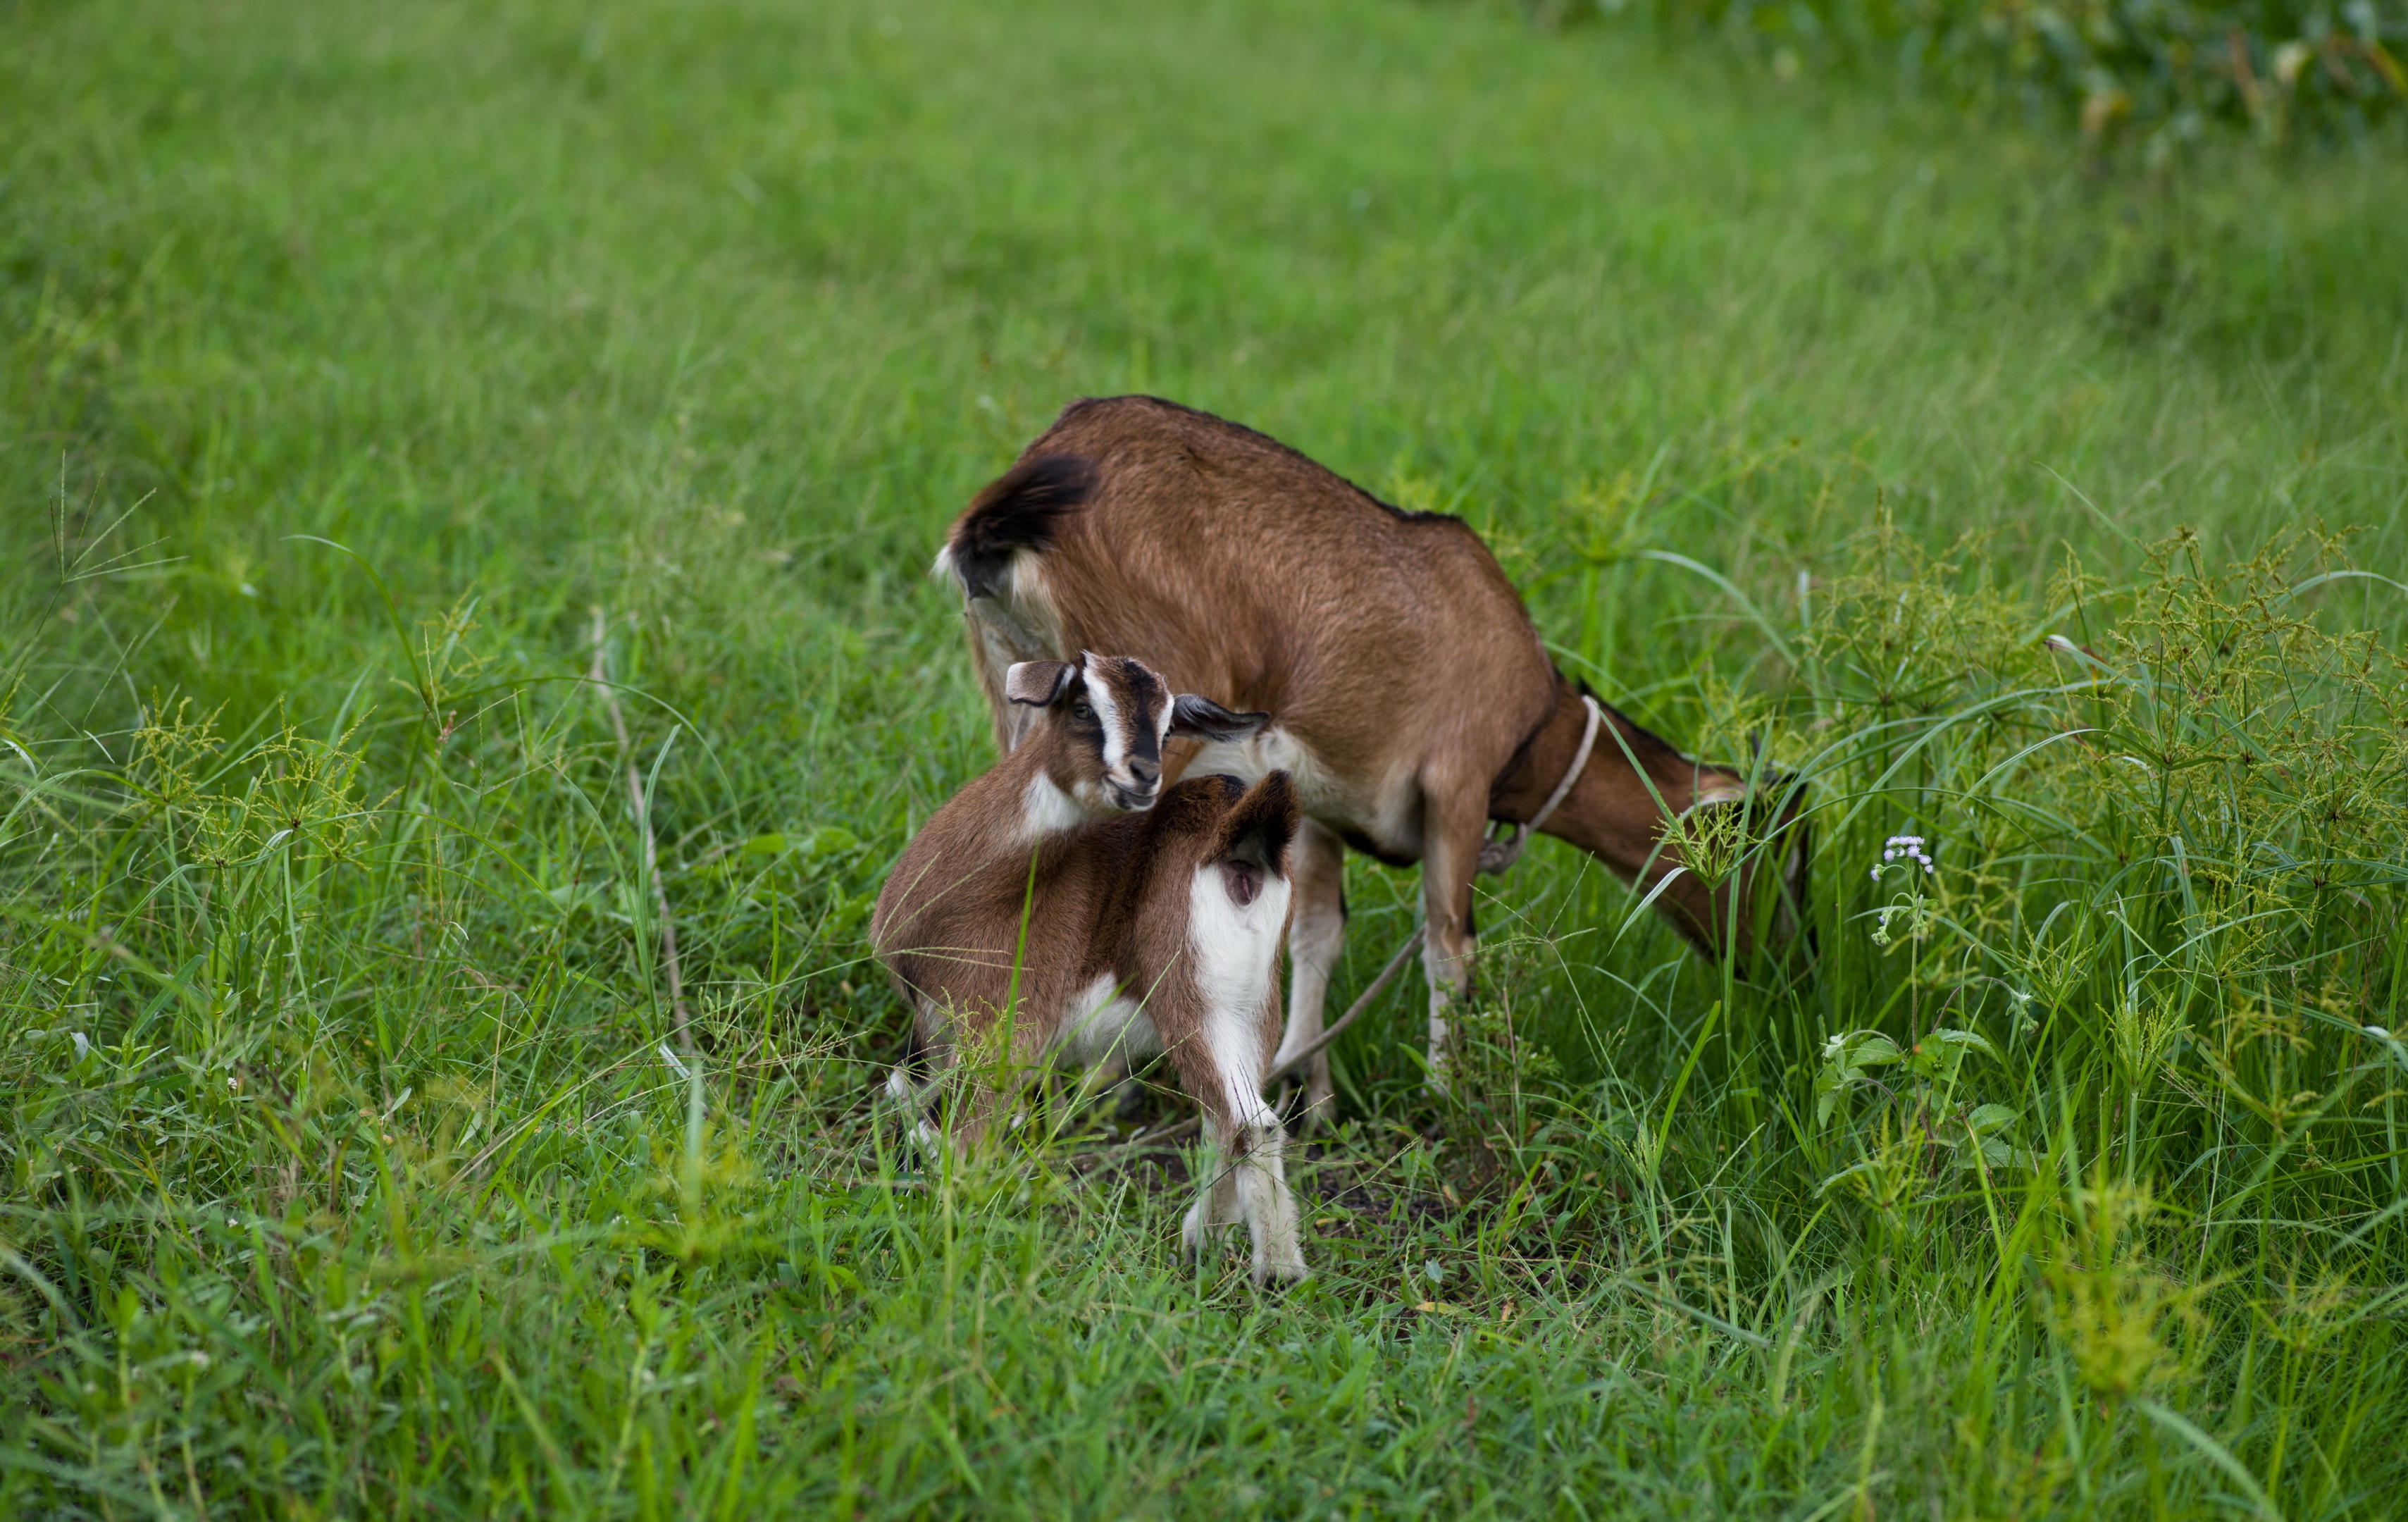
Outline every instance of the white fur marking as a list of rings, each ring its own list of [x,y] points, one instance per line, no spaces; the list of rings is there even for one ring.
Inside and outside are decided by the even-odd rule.
[[[1276,1116],[1261,1097],[1258,1084],[1263,1071],[1261,1020],[1269,993],[1279,938],[1284,926],[1291,888],[1285,878],[1267,876],[1254,903],[1240,907],[1231,899],[1220,865],[1208,862],[1197,868],[1191,885],[1189,940],[1197,986],[1207,1004],[1204,1037],[1226,1089],[1226,1104],[1233,1122],[1240,1127],[1276,1125]]]
[[[1155,1027],[1136,1001],[1122,996],[1115,979],[1105,975],[1077,995],[1048,1048],[1048,1054],[1072,1066],[1092,1067],[1114,1055],[1132,1062],[1154,1055],[1163,1049]]]
[[[1025,800],[1024,823],[1025,837],[1032,840],[1074,827],[1086,822],[1089,816],[1074,798],[1065,792],[1048,776],[1040,772],[1031,780]]]
[[[1126,739],[1116,700],[1097,666],[1096,657],[1089,655],[1085,661],[1085,693],[1102,726],[1103,739],[1102,764],[1105,775],[1117,781],[1125,778]]]
[[[1207,1003],[1202,1035],[1223,1084],[1230,1125],[1216,1142],[1212,1178],[1182,1223],[1182,1239],[1191,1253],[1199,1253],[1217,1227],[1235,1218],[1246,1222],[1252,1241],[1252,1276],[1256,1284],[1300,1281],[1310,1273],[1301,1253],[1296,1206],[1283,1177],[1283,1137],[1276,1112],[1262,1099],[1263,1038],[1278,941],[1287,918],[1292,885],[1286,878],[1267,877],[1252,904],[1239,905],[1230,896],[1227,876],[1216,861],[1197,867],[1190,886],[1189,945],[1197,989]]]
[[[1186,769],[1185,776],[1219,774],[1230,775],[1250,785],[1276,768],[1288,771],[1309,813],[1334,805],[1340,816],[1353,818],[1354,810],[1332,788],[1331,780],[1315,756],[1286,729],[1274,724],[1239,740],[1205,742]]]

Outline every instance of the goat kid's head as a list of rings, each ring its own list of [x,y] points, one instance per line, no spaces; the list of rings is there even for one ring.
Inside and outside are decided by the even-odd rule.
[[[1161,787],[1163,739],[1174,736],[1231,742],[1257,732],[1269,721],[1267,712],[1237,713],[1193,694],[1171,695],[1159,676],[1136,659],[1082,653],[1078,662],[1042,660],[1015,663],[1008,668],[1004,684],[1007,700],[1040,711],[1018,744],[1044,744],[1043,766],[1056,785],[1090,812],[1141,811],[1154,806]]]

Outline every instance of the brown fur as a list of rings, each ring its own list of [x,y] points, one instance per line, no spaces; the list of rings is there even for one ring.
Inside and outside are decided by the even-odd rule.
[[[1185,1087],[1209,1115],[1226,1110],[1197,1036],[1203,1017],[1199,998],[1184,962],[1189,881],[1197,865],[1239,860],[1283,879],[1290,875],[1290,844],[1300,817],[1287,774],[1275,771],[1250,788],[1219,774],[1181,781],[1148,811],[1117,815],[1048,836],[1033,849],[1025,838],[999,826],[1018,815],[1019,754],[964,789],[916,836],[884,885],[872,917],[871,938],[899,993],[914,1007],[919,1043],[947,1066],[957,1044],[986,1036],[1010,1007],[1014,1011],[1010,1062],[1035,1065],[1080,993],[1106,975],[1140,998]],[[1280,1036],[1280,1011],[1274,984],[1260,1053],[1265,1070]],[[1026,949],[1019,948],[1024,903],[1029,907]],[[1011,998],[1015,955],[1019,960],[1016,1005]]]

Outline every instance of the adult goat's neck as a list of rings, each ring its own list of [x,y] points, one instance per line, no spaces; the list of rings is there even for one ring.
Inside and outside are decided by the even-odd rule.
[[[1646,892],[1681,863],[1672,824],[1699,804],[1737,801],[1745,794],[1745,780],[1728,769],[1692,761],[1656,735],[1601,701],[1602,720],[1584,764],[1540,831],[1564,840],[1597,856],[1623,882]],[[1540,809],[1578,757],[1588,715],[1579,687],[1558,675],[1557,704],[1492,797],[1492,818],[1525,822]],[[1721,927],[1713,897],[1728,902],[1729,894],[1713,895],[1685,873],[1658,898],[1684,934],[1703,950],[1720,952]]]

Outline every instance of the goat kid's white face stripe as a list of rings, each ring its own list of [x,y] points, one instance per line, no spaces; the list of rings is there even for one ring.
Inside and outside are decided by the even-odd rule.
[[[1103,768],[1108,778],[1122,775],[1126,757],[1126,738],[1117,702],[1096,658],[1090,655],[1084,663],[1086,697],[1096,711],[1103,730]]]

